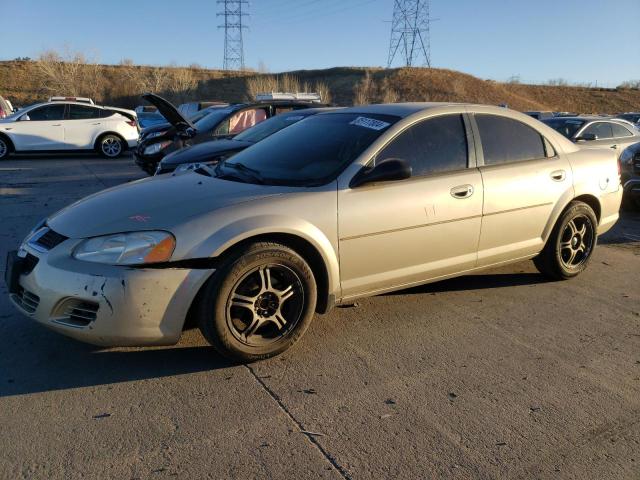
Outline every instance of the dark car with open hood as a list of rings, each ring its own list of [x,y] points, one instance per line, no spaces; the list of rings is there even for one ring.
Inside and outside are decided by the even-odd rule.
[[[166,118],[170,125],[169,129],[161,130],[162,134],[155,132],[145,135],[141,135],[135,155],[137,164],[146,172],[152,175],[156,172],[158,164],[167,155],[188,146],[212,140],[228,139],[259,123],[277,114],[293,110],[297,110],[323,106],[318,100],[297,99],[277,100],[266,100],[253,103],[245,103],[235,104],[219,107],[210,107],[209,113],[194,121],[186,118],[180,113],[176,107],[166,100],[156,95],[149,93],[142,97],[157,107],[159,112]]]

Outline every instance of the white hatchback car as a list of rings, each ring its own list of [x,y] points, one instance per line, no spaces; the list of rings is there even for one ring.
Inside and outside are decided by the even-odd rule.
[[[134,111],[111,107],[103,107],[77,102],[63,102],[57,101],[37,104],[24,108],[10,116],[0,120],[0,159],[4,159],[13,152],[19,153],[28,152],[94,151],[108,158],[117,158],[125,150],[136,146],[139,133],[137,117]]]

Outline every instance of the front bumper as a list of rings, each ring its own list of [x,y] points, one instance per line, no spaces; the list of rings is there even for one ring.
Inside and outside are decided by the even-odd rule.
[[[47,327],[75,339],[96,345],[111,346],[172,345],[179,340],[187,313],[198,291],[213,271],[181,268],[135,268],[97,264],[75,260],[68,254],[78,241],[70,238],[49,252],[41,253],[26,247],[29,254],[39,258],[33,270],[19,276],[19,291],[10,295],[13,303],[21,312]]]

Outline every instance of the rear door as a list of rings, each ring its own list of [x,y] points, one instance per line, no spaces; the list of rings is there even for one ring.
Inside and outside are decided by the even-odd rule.
[[[619,155],[627,148],[632,145],[634,145],[640,141],[640,135],[636,135],[632,133],[631,129],[624,125],[617,123],[611,122],[614,143],[611,147],[617,150]]]
[[[583,148],[610,148],[615,149],[617,148],[613,133],[612,127],[610,122],[598,121],[587,125],[583,129],[583,130],[576,135],[578,145]],[[590,135],[592,134],[596,136],[596,140],[580,140],[580,138],[586,135]]]
[[[476,264],[476,253],[480,231],[483,197],[481,175],[476,167],[472,138],[468,137],[463,114],[448,114],[422,120],[404,130],[376,155],[370,165],[392,158],[404,159],[412,166],[412,177],[406,180],[364,185],[356,188],[338,188],[339,212],[338,219],[341,279],[343,295],[347,297],[420,282],[473,268]]]
[[[517,120],[493,114],[474,114],[473,118],[481,149],[478,161],[484,187],[484,199],[482,225],[478,253],[478,266],[485,266],[534,254],[542,249],[544,231],[555,205],[569,192],[573,192],[572,173],[568,160],[557,154],[550,142],[534,128]]]
[[[67,117],[64,122],[65,132],[65,143],[68,149],[92,149],[94,141],[103,128],[102,124],[105,119],[100,118],[100,109],[87,105],[69,104],[67,112]]]
[[[35,108],[23,114],[19,118],[14,124],[13,130],[10,134],[17,151],[38,150],[62,150],[66,148],[64,143],[65,135],[63,123],[65,114],[65,109],[66,105],[61,103],[54,103]]]

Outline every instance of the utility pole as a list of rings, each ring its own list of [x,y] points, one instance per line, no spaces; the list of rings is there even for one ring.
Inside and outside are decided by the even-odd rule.
[[[403,65],[408,67],[421,65],[431,67],[430,36],[430,24],[432,20],[430,16],[430,0],[394,0],[394,5],[391,34],[388,58],[387,68],[391,67],[397,55],[401,57]]]
[[[224,53],[223,70],[243,70],[245,66],[244,61],[243,38],[243,30],[247,28],[243,23],[243,18],[247,16],[246,10],[248,5],[248,0],[217,0],[217,3],[223,7],[223,11],[217,13],[218,17],[223,17],[223,23],[217,28],[224,28],[225,37],[224,42]]]

